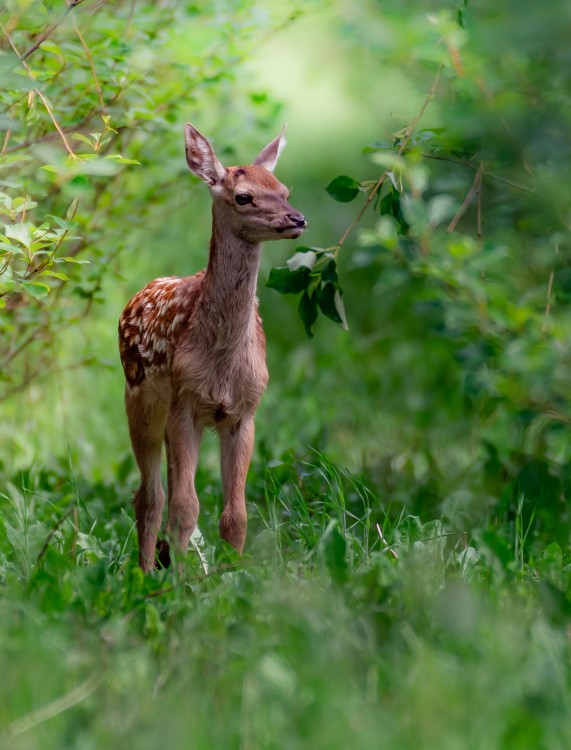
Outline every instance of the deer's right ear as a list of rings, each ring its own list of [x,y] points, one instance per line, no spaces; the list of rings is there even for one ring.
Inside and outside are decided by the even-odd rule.
[[[208,140],[197,130],[190,123],[186,123],[185,128],[185,143],[186,159],[189,167],[192,172],[211,186],[213,186],[224,179],[226,173],[224,168],[216,156]]]

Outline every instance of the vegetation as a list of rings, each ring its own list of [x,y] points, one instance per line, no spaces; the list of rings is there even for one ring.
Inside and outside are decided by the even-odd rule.
[[[571,14],[565,3],[432,1],[303,4],[218,0],[214,3],[77,1],[7,2],[0,8],[0,441],[0,746],[10,748],[182,747],[235,748],[567,749],[571,741],[571,604],[569,394],[571,323],[568,153],[571,104],[568,41]],[[218,543],[217,524],[222,502],[214,442],[206,444],[199,470],[200,525],[183,565],[145,577],[137,567],[131,497],[137,481],[122,412],[122,378],[114,344],[117,316],[130,295],[156,275],[191,273],[205,263],[208,199],[187,173],[181,151],[182,124],[189,119],[212,138],[227,164],[249,158],[288,119],[290,141],[277,175],[295,188],[293,201],[310,219],[307,245],[266,254],[259,291],[268,341],[271,384],[257,417],[257,448],[249,478],[249,541],[242,559]],[[324,108],[320,86],[334,81],[335,93]]]

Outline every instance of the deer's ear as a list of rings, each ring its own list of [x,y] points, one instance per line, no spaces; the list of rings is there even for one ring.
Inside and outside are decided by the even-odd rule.
[[[224,179],[225,175],[225,170],[215,154],[208,140],[188,122],[185,126],[185,143],[186,159],[189,167],[192,172],[211,186],[213,186]]]
[[[285,124],[281,132],[281,133],[260,152],[253,163],[255,165],[261,166],[270,172],[273,172],[277,163],[279,157],[286,144],[286,140],[284,136],[286,126]]]

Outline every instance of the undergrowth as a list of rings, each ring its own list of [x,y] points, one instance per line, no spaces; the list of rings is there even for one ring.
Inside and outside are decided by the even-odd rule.
[[[135,477],[127,460],[114,483],[83,485],[69,469],[31,470],[5,483],[0,499],[0,747],[18,750],[42,747],[81,750],[96,748],[238,748],[242,750],[316,748],[481,749],[568,748],[571,742],[569,546],[552,542],[520,496],[509,510],[486,510],[476,523],[446,509],[435,519],[420,518],[375,493],[367,483],[314,452],[303,458],[288,455],[266,466],[254,466],[250,476],[249,543],[242,559],[221,547],[216,535],[222,496],[211,478],[199,474],[202,525],[183,564],[145,576],[136,565],[136,535],[130,506]]]

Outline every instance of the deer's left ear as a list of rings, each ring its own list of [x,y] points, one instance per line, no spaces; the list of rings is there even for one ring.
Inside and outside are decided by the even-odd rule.
[[[209,141],[197,130],[190,123],[186,123],[185,128],[185,147],[187,163],[191,171],[197,176],[206,182],[212,187],[223,180],[225,176],[225,169],[219,161],[215,154]]]
[[[285,124],[281,132],[281,133],[260,152],[253,163],[254,165],[261,166],[270,172],[273,172],[282,151],[286,144],[286,140],[284,136],[286,126]]]

